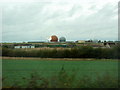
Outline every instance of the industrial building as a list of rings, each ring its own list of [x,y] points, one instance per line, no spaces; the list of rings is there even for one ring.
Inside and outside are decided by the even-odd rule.
[[[74,42],[75,41],[67,41],[65,37],[60,37],[59,39],[56,35],[52,35],[51,37],[50,35],[49,42],[37,41],[35,43],[35,41],[23,43],[18,43],[4,44],[6,43],[0,44],[3,46],[1,47],[10,48],[16,48],[14,49],[21,48],[47,48],[45,47],[50,48],[71,48],[83,46],[91,46],[95,48],[101,47],[102,48],[109,48],[113,47],[119,43],[117,42],[102,42],[98,41],[86,40],[78,40]]]

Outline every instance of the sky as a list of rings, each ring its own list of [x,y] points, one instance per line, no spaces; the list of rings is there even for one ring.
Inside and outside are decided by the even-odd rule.
[[[30,41],[48,41],[48,39],[51,35],[55,35],[59,38],[61,37],[65,37],[68,41],[85,40],[90,40],[88,39],[97,40],[118,40],[118,0],[43,0],[23,0],[19,1],[15,0],[1,0],[0,3],[0,12],[2,12],[0,15],[0,21],[2,32],[2,41],[5,42],[9,42]]]

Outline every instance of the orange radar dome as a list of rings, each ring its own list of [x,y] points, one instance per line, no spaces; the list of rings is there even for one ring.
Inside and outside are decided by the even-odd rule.
[[[58,37],[56,35],[52,35],[50,38],[50,41],[53,42],[58,42]]]

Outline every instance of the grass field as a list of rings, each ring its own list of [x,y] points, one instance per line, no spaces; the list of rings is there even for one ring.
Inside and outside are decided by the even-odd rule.
[[[34,60],[30,59],[25,60],[19,59],[3,59],[2,61],[3,69],[3,73],[2,74],[4,79],[5,77],[5,82],[3,82],[3,87],[6,87],[13,84],[13,82],[21,81],[22,83],[22,77],[26,77],[29,78],[31,73],[36,72],[38,72],[41,76],[49,78],[51,76],[57,75],[59,71],[60,71],[63,66],[64,68],[69,74],[75,72],[77,77],[89,76],[89,77],[94,79],[97,75],[99,75],[101,76],[105,74],[108,74],[112,76],[117,78],[118,76],[118,61],[116,60],[86,60],[88,61],[80,60],[75,61],[73,60],[69,61],[65,60],[56,60],[38,59]]]

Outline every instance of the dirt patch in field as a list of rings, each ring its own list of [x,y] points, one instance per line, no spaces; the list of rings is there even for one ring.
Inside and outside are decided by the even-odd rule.
[[[78,61],[81,60],[94,60],[96,59],[88,58],[90,59],[77,58],[38,58],[26,57],[2,57],[2,59],[11,59],[22,60],[26,59],[24,60],[74,60],[72,61],[76,60]]]
[[[108,60],[108,61],[112,60],[113,61],[112,59],[101,59],[89,58],[40,58],[26,57],[2,57],[2,59],[7,60],[5,59],[10,60],[12,59],[17,60],[59,60],[64,61],[62,60],[67,61],[91,61],[100,60],[107,61]],[[117,58],[116,60],[118,61]]]

